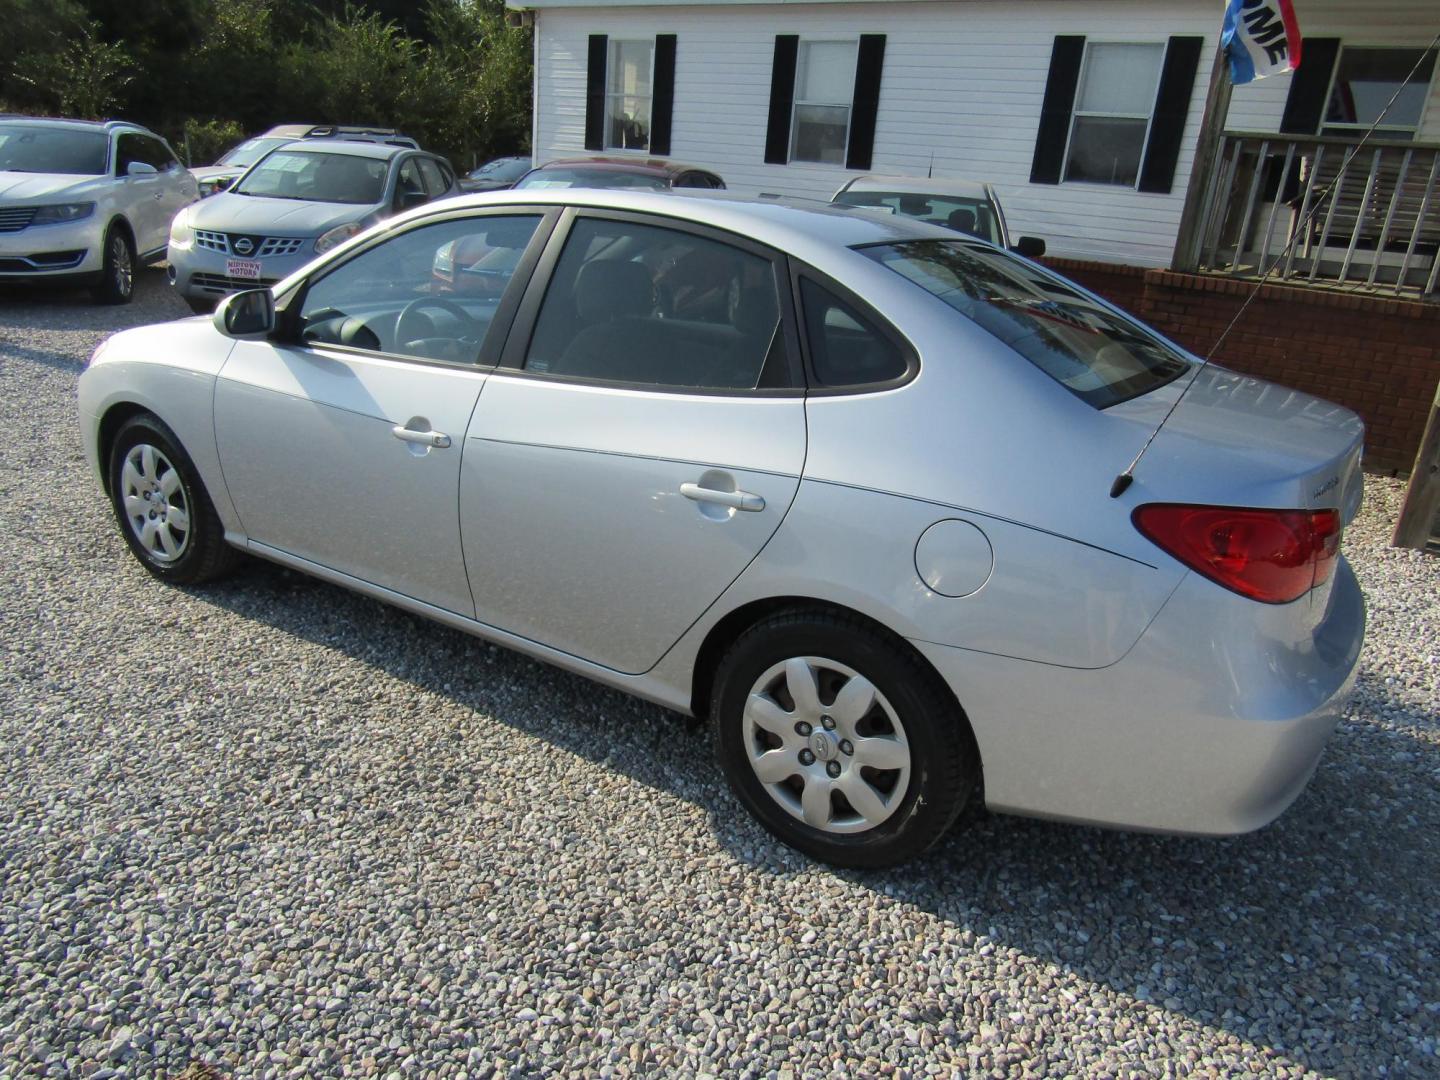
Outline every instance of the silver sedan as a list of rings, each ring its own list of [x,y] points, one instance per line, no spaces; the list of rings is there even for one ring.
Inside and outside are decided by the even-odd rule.
[[[719,758],[739,801],[782,841],[836,865],[881,866],[914,857],[940,839],[967,804],[1080,822],[1217,835],[1256,829],[1281,814],[1307,783],[1354,679],[1365,624],[1361,595],[1339,541],[1360,500],[1362,424],[1340,407],[1199,362],[1085,290],[983,241],[894,217],[735,197],[569,190],[484,194],[427,206],[366,231],[273,287],[230,296],[213,316],[125,332],[103,343],[79,382],[85,449],[132,553],[157,578],[186,585],[216,577],[248,552],[365,593],[713,723]],[[1111,485],[1184,394],[1125,489]]]

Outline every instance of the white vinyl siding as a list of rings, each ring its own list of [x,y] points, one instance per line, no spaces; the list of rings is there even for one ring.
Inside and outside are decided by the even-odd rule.
[[[583,154],[588,33],[628,40],[653,36],[657,29],[678,35],[671,160],[712,169],[737,193],[770,192],[828,200],[855,172],[837,164],[794,162],[783,166],[764,163],[774,39],[778,33],[822,40],[884,32],[887,38],[871,173],[923,176],[928,172],[993,182],[1002,200],[1012,235],[1042,236],[1056,256],[1157,266],[1169,264],[1177,231],[1221,20],[1220,8],[1184,0],[1027,0],[1022,4],[982,0],[936,3],[895,1],[858,3],[540,7],[537,13],[536,161]],[[1165,195],[1100,184],[1031,185],[1029,178],[1054,37],[1077,33],[1101,42],[1164,42],[1173,34],[1201,35],[1205,38],[1171,194]],[[1362,7],[1339,0],[1309,0],[1299,15],[1304,33],[1367,44],[1413,44],[1416,25],[1432,22],[1433,0],[1382,0]],[[1290,79],[1284,75],[1235,90],[1230,127],[1277,131]],[[1440,106],[1433,86],[1419,138],[1440,140]]]

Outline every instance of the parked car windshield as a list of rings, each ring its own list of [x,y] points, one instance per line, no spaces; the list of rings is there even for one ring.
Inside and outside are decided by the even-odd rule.
[[[525,158],[502,158],[486,163],[468,174],[468,179],[480,179],[500,181],[514,181],[526,173],[531,167],[530,160]]]
[[[249,167],[271,150],[295,140],[283,138],[257,138],[243,142],[230,150],[214,163],[218,166]]]
[[[879,191],[864,191],[846,190],[835,196],[834,203],[841,205],[883,209],[899,215],[954,229],[998,244],[1002,242],[997,216],[988,199],[956,196]]]
[[[1093,301],[1063,280],[997,250],[962,241],[922,240],[901,243],[863,246],[857,250],[908,279],[978,324],[1089,404],[1101,409],[1147,392],[1175,379],[1190,366],[1184,356],[1142,327]]]
[[[389,164],[385,160],[351,155],[302,151],[275,151],[257,165],[230,191],[242,195],[351,204],[373,204],[382,201]]]
[[[99,175],[106,172],[109,139],[106,133],[16,124],[0,124],[0,171],[52,174]]]
[[[614,170],[578,167],[536,170],[517,184],[516,189],[585,187],[592,188],[622,188],[652,190],[669,190],[668,181],[662,176],[646,173],[626,172]]]

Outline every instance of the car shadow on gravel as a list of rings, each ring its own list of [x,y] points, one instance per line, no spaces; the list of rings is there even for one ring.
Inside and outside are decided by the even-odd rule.
[[[1406,786],[1434,779],[1416,740],[1365,718],[1390,711],[1412,715],[1416,726],[1440,725],[1440,716],[1387,700],[1377,680],[1361,680],[1368,699],[1360,718],[1344,721],[1304,796],[1274,825],[1244,837],[1212,839],[1133,834],[970,811],[948,839],[920,861],[886,873],[833,872],[857,886],[970,931],[977,949],[1012,950],[1018,963],[1059,969],[1331,1075],[1371,1077],[1382,1063],[1405,1074],[1432,1054],[1440,989],[1433,968],[1440,942],[1432,916],[1440,853],[1433,839],[1440,824],[1429,804],[1406,798]],[[769,838],[734,801],[707,755],[693,753],[699,734],[676,740],[674,724],[694,724],[669,711],[306,576],[257,561],[234,579],[192,593],[195,599],[356,658],[400,680],[704,809],[719,844],[754,872],[789,878],[816,873],[815,865]],[[940,1007],[920,1008],[920,1023],[937,1027],[950,1017]]]

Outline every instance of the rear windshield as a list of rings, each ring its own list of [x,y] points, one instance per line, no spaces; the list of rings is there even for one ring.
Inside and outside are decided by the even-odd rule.
[[[1061,279],[995,249],[963,241],[923,240],[858,248],[861,253],[894,270],[978,324],[1086,402],[1101,409],[1152,390],[1175,379],[1190,367],[1184,356],[1139,325],[1104,308]]]
[[[534,171],[515,186],[519,189],[567,188],[573,187],[656,190],[668,190],[668,181],[662,176],[645,173],[635,173],[604,169],[576,168],[557,168]]]
[[[500,158],[487,163],[469,174],[470,179],[492,179],[502,181],[513,181],[521,176],[531,168],[530,158]]]
[[[958,196],[879,191],[857,191],[852,189],[840,192],[834,199],[835,204],[880,210],[953,229],[999,244],[1001,240],[997,217],[988,199]]]
[[[105,173],[107,168],[108,136],[104,132],[81,131],[15,124],[0,124],[0,171],[77,175],[99,175]]]
[[[274,151],[261,161],[230,190],[236,194],[300,200],[365,205],[379,203],[384,195],[388,164],[384,159],[328,153],[285,151]]]

